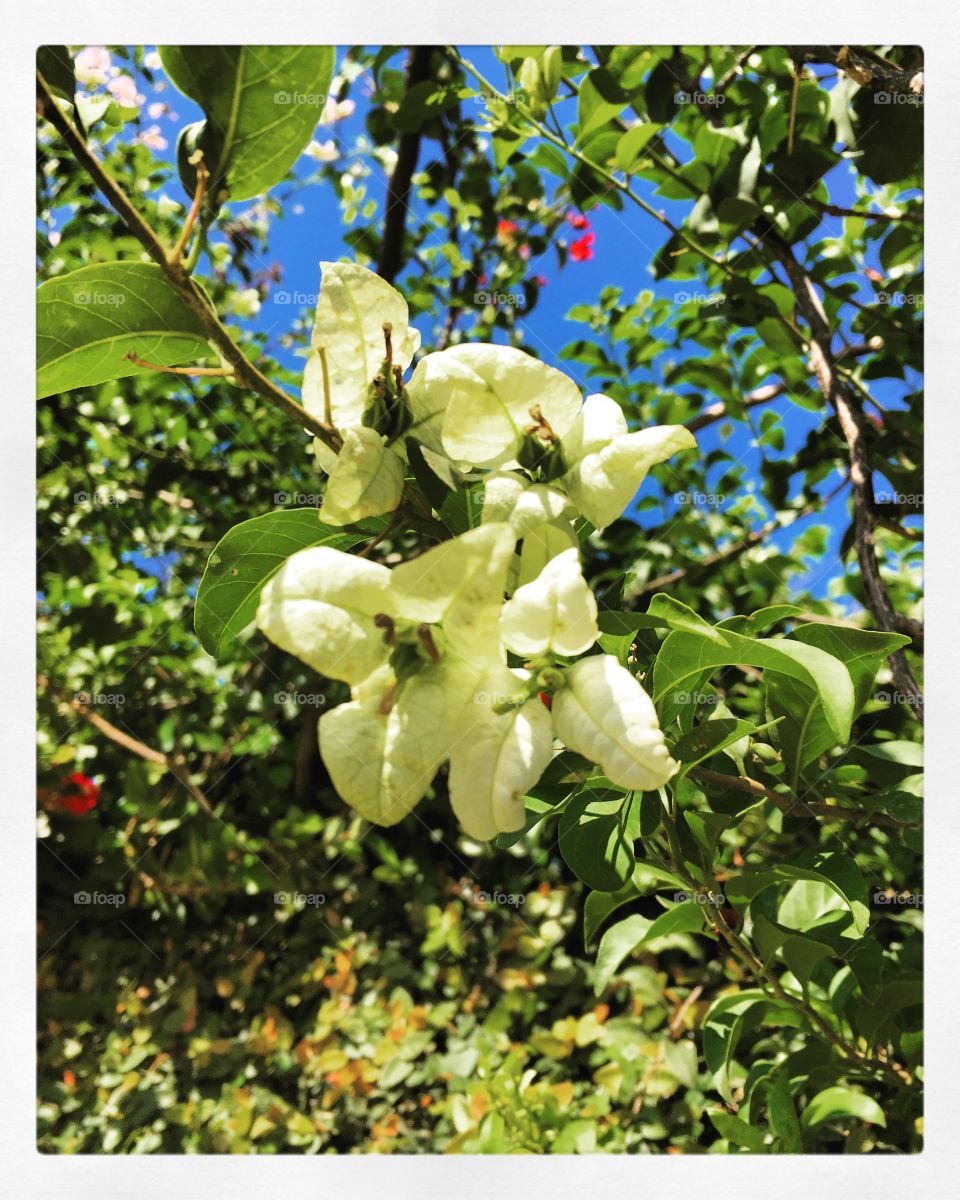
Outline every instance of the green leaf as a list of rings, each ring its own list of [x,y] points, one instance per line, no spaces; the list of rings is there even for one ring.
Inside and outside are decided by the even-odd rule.
[[[724,886],[725,893],[733,900],[749,900],[770,885],[781,880],[807,879],[824,883],[841,899],[852,915],[855,929],[861,936],[870,924],[867,887],[859,868],[853,858],[844,852],[807,851],[800,855],[794,863],[781,863],[769,870],[756,872],[746,871],[728,880]]]
[[[634,841],[639,837],[639,803],[636,793],[605,799],[599,798],[588,789],[584,789],[569,802],[560,820],[559,837],[560,852],[566,863],[582,881],[595,890],[610,892],[622,887],[630,877],[635,865]]]
[[[816,692],[827,723],[838,743],[845,743],[849,738],[854,706],[854,690],[850,675],[844,664],[831,655],[815,647],[784,638],[757,640],[724,628],[719,642],[700,634],[692,626],[690,631],[673,631],[663,642],[654,667],[654,699],[658,704],[662,724],[668,724],[684,705],[685,688],[697,683],[705,671],[728,665],[746,664],[798,679]]]
[[[627,955],[656,938],[678,933],[698,932],[703,929],[705,921],[703,906],[692,898],[680,902],[652,920],[639,915],[633,915],[613,926],[606,932],[601,940],[596,959],[594,990],[599,995],[616,972]]]
[[[679,738],[671,751],[673,757],[683,765],[684,773],[693,766],[719,752],[726,747],[758,732],[758,727],[752,723],[744,720],[732,718],[710,720],[701,724]]]
[[[762,1130],[723,1110],[714,1110],[707,1113],[721,1137],[754,1153],[762,1154],[770,1152],[766,1142],[766,1136]]]
[[[779,732],[781,747],[791,772],[791,782],[795,788],[803,768],[837,743],[838,739],[823,710],[818,692],[799,679],[778,675],[767,679],[767,698],[772,713],[786,718]],[[877,672],[888,655],[903,646],[909,640],[901,635],[880,633],[838,626],[802,625],[793,631],[794,639],[824,651],[845,664],[854,688],[853,716],[861,710],[868,699]]]
[[[781,1141],[785,1153],[797,1154],[802,1151],[802,1143],[800,1126],[790,1088],[790,1078],[787,1070],[782,1066],[769,1076],[770,1084],[767,1100],[767,1114],[771,1129]]]
[[[310,141],[325,103],[335,65],[335,49],[328,46],[194,46],[165,46],[159,49],[164,68],[175,86],[202,107],[207,119],[192,131],[191,139],[204,153],[213,195],[220,201],[219,191],[224,188],[231,199],[240,200],[261,195],[285,176]],[[186,189],[192,196],[195,176],[188,171],[181,173]]]
[[[45,45],[37,48],[36,68],[53,94],[71,103],[75,102],[75,77],[73,61],[67,46]]]
[[[734,994],[721,997],[711,1006],[703,1020],[703,1048],[706,1065],[713,1075],[720,1094],[730,1103],[729,1064],[743,1035],[760,1024],[798,1027],[803,1021],[802,1015],[789,1003],[770,997],[760,989],[748,989]]]
[[[678,876],[643,862],[638,862],[629,882],[615,892],[591,891],[584,902],[584,943],[586,947],[592,943],[598,930],[612,913],[626,904],[659,889],[662,885],[667,884],[683,891],[685,886],[683,880]]]
[[[622,110],[626,101],[625,94],[609,73],[604,68],[596,68],[583,79],[579,90],[577,144],[581,146],[593,132],[599,129]]]
[[[857,1092],[843,1086],[833,1086],[825,1089],[814,1096],[801,1113],[801,1123],[804,1128],[811,1128],[828,1121],[849,1117],[885,1127],[886,1121],[883,1111],[877,1101],[861,1092]]]
[[[322,545],[345,551],[369,537],[369,532],[351,532],[321,524],[316,507],[271,512],[238,524],[221,539],[211,554],[197,592],[194,618],[197,635],[203,648],[218,659],[255,616],[261,589],[291,555],[306,547]]]
[[[629,173],[641,155],[642,151],[647,144],[659,131],[662,127],[654,122],[645,122],[634,125],[621,135],[616,147],[616,164],[623,171]]]
[[[37,382],[39,398],[76,388],[95,386],[113,379],[142,374],[148,370],[124,358],[129,351],[157,365],[187,364],[213,354],[194,317],[166,279],[159,265],[136,262],[116,262],[83,267],[73,272],[44,282],[37,290]]]

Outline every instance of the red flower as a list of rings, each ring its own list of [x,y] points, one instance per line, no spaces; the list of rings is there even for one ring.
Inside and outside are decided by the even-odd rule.
[[[502,243],[511,242],[519,230],[519,225],[515,222],[505,219],[498,220],[497,231],[497,239]]]
[[[593,257],[593,247],[595,240],[595,233],[589,232],[582,237],[572,242],[570,246],[570,255],[573,260],[579,262],[591,260]]]
[[[539,691],[538,696],[542,703],[548,710],[552,710],[552,697],[544,691]]]
[[[83,815],[95,806],[100,794],[100,789],[91,779],[82,773],[77,772],[62,778],[58,799],[61,807],[77,816]]]
[[[583,230],[588,230],[590,226],[588,219],[583,214],[571,212],[567,214],[567,219],[574,229]]]
[[[548,280],[543,274],[537,274],[531,277],[531,282],[539,288],[547,287]]]

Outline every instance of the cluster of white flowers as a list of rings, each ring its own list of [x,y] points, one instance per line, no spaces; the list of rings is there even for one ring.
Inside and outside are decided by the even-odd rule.
[[[303,393],[305,408],[336,427],[343,441],[338,455],[317,440],[316,456],[329,477],[320,519],[338,526],[396,510],[404,488],[407,437],[415,437],[432,467],[449,479],[484,479],[484,501],[480,525],[393,569],[323,546],[293,554],[263,589],[256,622],[271,640],[326,676],[350,684],[353,698],[319,718],[320,749],[334,785],[343,799],[366,818],[384,826],[400,821],[421,799],[446,761],[451,804],[465,832],[479,840],[523,828],[525,794],[536,784],[560,743],[593,761],[614,784],[633,789],[657,789],[675,773],[652,702],[634,676],[608,654],[589,654],[598,637],[596,602],[582,574],[574,521],[580,514],[600,529],[622,515],[652,465],[696,443],[683,426],[657,427],[629,434],[620,405],[600,394],[582,399],[573,380],[517,349],[490,344],[460,345],[424,356],[406,384],[403,377],[420,343],[402,296],[378,276],[356,265],[325,263]]]

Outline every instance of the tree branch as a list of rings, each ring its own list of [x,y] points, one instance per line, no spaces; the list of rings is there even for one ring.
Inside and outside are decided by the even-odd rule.
[[[377,273],[392,284],[404,264],[403,247],[408,199],[413,174],[417,164],[422,132],[418,127],[415,131],[403,133],[399,139],[397,158],[389,183],[384,221],[384,230]],[[433,46],[422,46],[411,47],[406,70],[405,85],[407,94],[416,85],[429,79]]]
[[[174,257],[159,236],[134,207],[122,189],[104,169],[83,137],[60,109],[42,77],[37,74],[38,110],[58,132],[83,168],[133,235],[160,267],[206,336],[216,347],[231,366],[237,383],[258,394],[303,428],[315,435],[333,450],[339,451],[341,440],[336,430],[316,419],[286,393],[275,385],[250,362],[210,306],[204,294],[185,269],[179,257]]]
[[[875,91],[883,91],[920,96],[924,93],[923,68],[904,68],[880,56],[867,47],[839,46],[790,46],[786,48],[797,63],[816,62],[826,62],[843,71],[861,85]]]
[[[178,781],[210,816],[216,816],[207,797],[191,780],[184,761],[181,757],[165,754],[148,746],[137,738],[125,732],[90,709],[78,699],[69,696],[42,675],[37,678],[37,685],[120,747],[150,763],[163,767]]]
[[[877,525],[873,487],[873,471],[866,445],[864,414],[836,368],[837,357],[833,350],[833,336],[819,296],[810,276],[795,256],[791,246],[769,227],[757,232],[784,267],[795,295],[798,308],[809,326],[810,336],[809,352],[810,364],[825,401],[836,412],[848,450],[853,491],[853,522],[857,556],[869,608],[882,631],[901,632],[903,619],[894,607],[881,575],[876,549],[875,529]],[[910,700],[910,706],[919,721],[923,722],[923,694],[913,677],[904,652],[898,649],[888,660],[895,684]]]

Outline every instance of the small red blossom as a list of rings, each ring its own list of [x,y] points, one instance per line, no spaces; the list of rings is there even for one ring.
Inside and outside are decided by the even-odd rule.
[[[78,772],[62,778],[58,798],[61,807],[77,816],[82,816],[96,805],[100,794],[100,788],[87,776]]]
[[[864,273],[868,279],[875,283],[883,283],[885,276],[874,268],[867,267]]]
[[[476,281],[478,285],[483,285],[487,283],[488,277],[485,271],[478,275]]]
[[[498,240],[502,243],[512,241],[519,230],[519,225],[515,222],[505,219],[498,220],[497,231]]]
[[[574,241],[570,245],[570,255],[573,260],[579,262],[588,261],[592,259],[594,255],[593,248],[595,240],[595,233],[589,232],[582,237]]]
[[[531,282],[539,288],[547,287],[548,280],[543,274],[537,274],[531,277]]]
[[[589,230],[590,226],[588,218],[582,214],[571,212],[567,214],[567,219],[573,228],[579,230]]]
[[[552,697],[544,691],[540,691],[538,694],[541,701],[548,710],[552,710]]]

